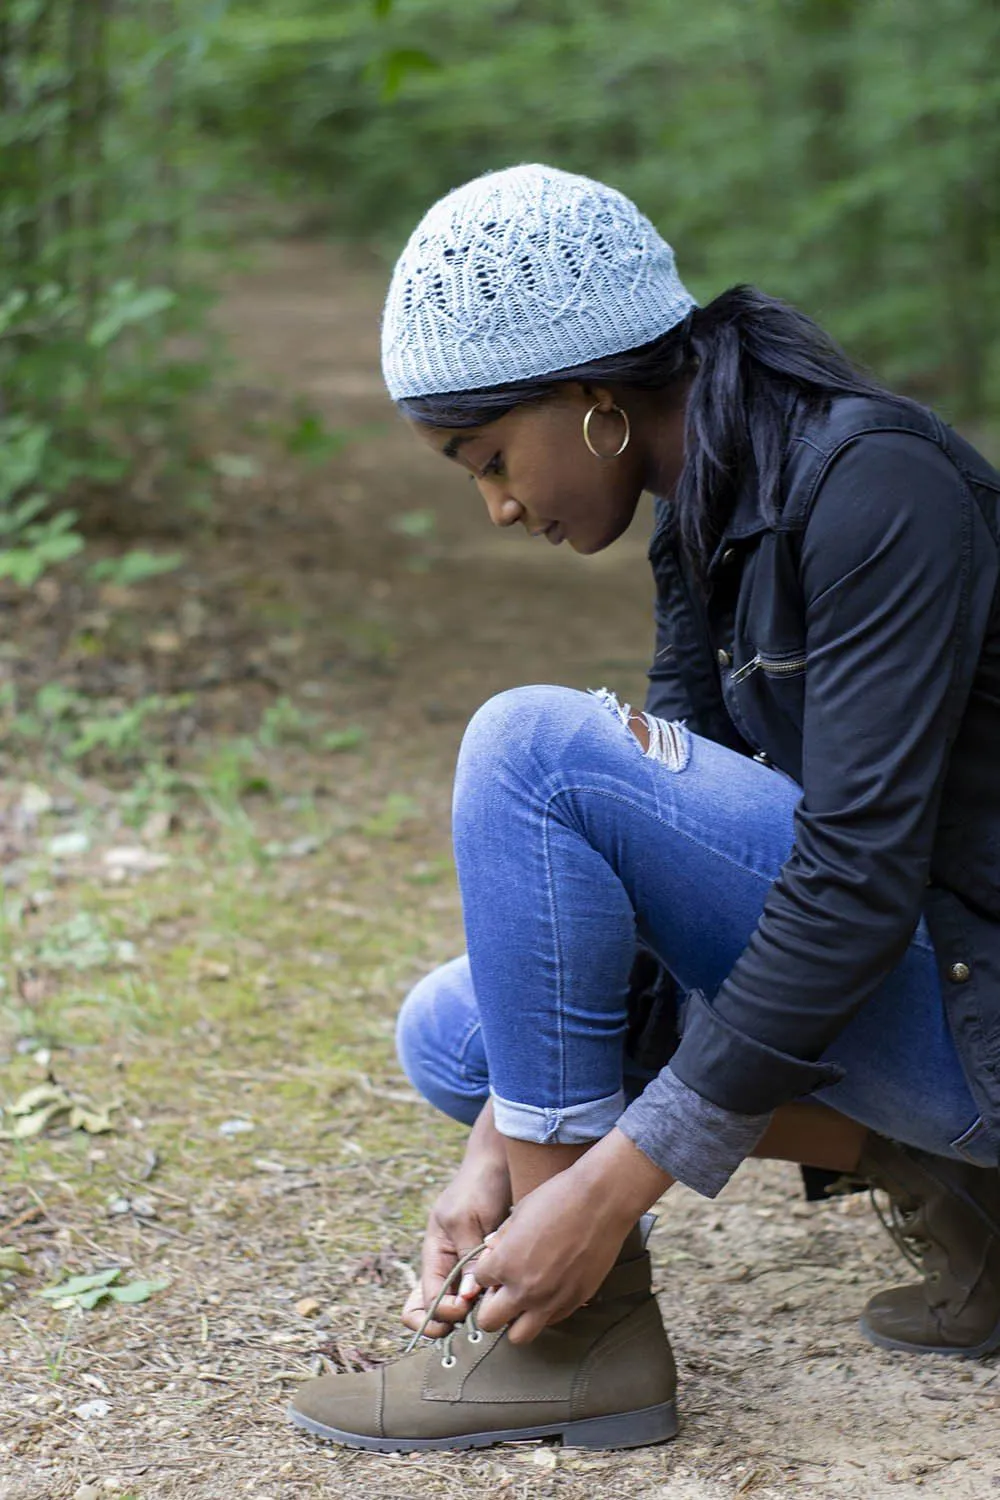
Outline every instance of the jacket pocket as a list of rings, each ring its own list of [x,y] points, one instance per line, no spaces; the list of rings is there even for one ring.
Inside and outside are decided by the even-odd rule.
[[[995,1165],[986,1132],[987,1126],[981,1114],[966,1131],[951,1143],[951,1148],[964,1160],[974,1166],[986,1167]]]
[[[769,677],[777,679],[798,676],[805,672],[807,664],[806,654],[801,650],[786,652],[773,652],[757,651],[749,661],[735,671],[730,679],[733,684],[737,684],[745,680],[755,672],[760,671]]]

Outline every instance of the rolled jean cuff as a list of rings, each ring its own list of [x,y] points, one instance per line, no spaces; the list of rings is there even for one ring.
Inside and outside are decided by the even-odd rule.
[[[626,1108],[625,1092],[621,1089],[614,1094],[597,1100],[559,1108],[540,1107],[506,1100],[491,1089],[496,1129],[501,1135],[513,1139],[542,1144],[587,1144],[600,1139],[611,1131]]]

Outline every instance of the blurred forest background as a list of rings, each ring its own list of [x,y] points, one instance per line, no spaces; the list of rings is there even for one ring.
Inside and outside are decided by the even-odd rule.
[[[949,417],[976,424],[994,409],[1000,387],[1000,10],[982,0],[940,0],[932,6],[882,0],[725,0],[693,7],[682,0],[476,0],[24,0],[6,0],[0,20],[0,495],[0,573],[26,584],[80,548],[69,501],[88,486],[144,485],[197,497],[183,415],[192,394],[212,383],[212,352],[192,343],[219,267],[239,254],[250,222],[254,234],[290,224],[392,250],[425,206],[445,189],[484,169],[535,157],[607,179],[635,197],[677,248],[684,276],[702,300],[740,279],[800,303],[888,379],[941,404]]]

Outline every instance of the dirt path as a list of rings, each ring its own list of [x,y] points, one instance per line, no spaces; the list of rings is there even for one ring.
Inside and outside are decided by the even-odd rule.
[[[0,1240],[23,1249],[35,1279],[10,1282],[0,1350],[0,1495],[6,1500],[119,1497],[460,1497],[485,1487],[508,1496],[701,1500],[732,1496],[904,1497],[921,1493],[977,1500],[1000,1493],[998,1366],[895,1357],[869,1348],[854,1326],[866,1296],[906,1274],[862,1197],[808,1207],[791,1167],[748,1165],[714,1204],[677,1189],[665,1200],[652,1242],[660,1299],[680,1364],[683,1431],[674,1444],[621,1457],[532,1448],[392,1459],[315,1447],[283,1424],[286,1393],[311,1369],[361,1366],[398,1348],[397,1310],[411,1275],[424,1205],[460,1148],[461,1132],[430,1118],[401,1080],[391,1052],[391,1019],[406,985],[462,942],[446,834],[450,772],[463,723],[490,692],[530,680],[609,686],[638,699],[649,641],[650,584],[641,528],[596,560],[490,530],[467,484],[411,445],[386,408],[375,359],[381,273],[353,267],[322,245],[282,245],[231,288],[219,314],[238,358],[227,449],[251,449],[293,393],[349,442],[320,467],[234,466],[228,518],[175,590],[153,595],[158,629],[199,640],[197,673],[173,647],[163,689],[194,673],[202,737],[218,736],[200,764],[202,803],[143,838],[173,862],[133,883],[108,883],[97,852],[123,837],[117,804],[91,813],[92,852],[53,879],[44,821],[20,855],[34,880],[52,879],[49,897],[19,917],[41,987],[10,1009],[0,1045],[12,1098],[51,1067],[68,1087],[121,1099],[115,1133],[88,1140],[64,1129],[8,1152]],[[170,1289],[141,1308],[53,1313],[30,1294],[61,1276],[111,1263],[170,1278]],[[53,933],[82,911],[138,948],[137,970],[100,970],[92,982],[52,958]],[[321,739],[358,725],[361,753],[323,752]],[[271,706],[270,729],[241,762],[231,735],[251,732]]]

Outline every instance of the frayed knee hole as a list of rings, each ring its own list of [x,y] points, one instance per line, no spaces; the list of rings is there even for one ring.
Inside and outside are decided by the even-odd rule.
[[[690,737],[683,723],[661,719],[651,714],[634,711],[629,703],[622,704],[616,695],[605,687],[597,690],[590,690],[593,697],[612,713],[629,732],[645,758],[649,758],[675,772],[684,771],[690,758]]]

